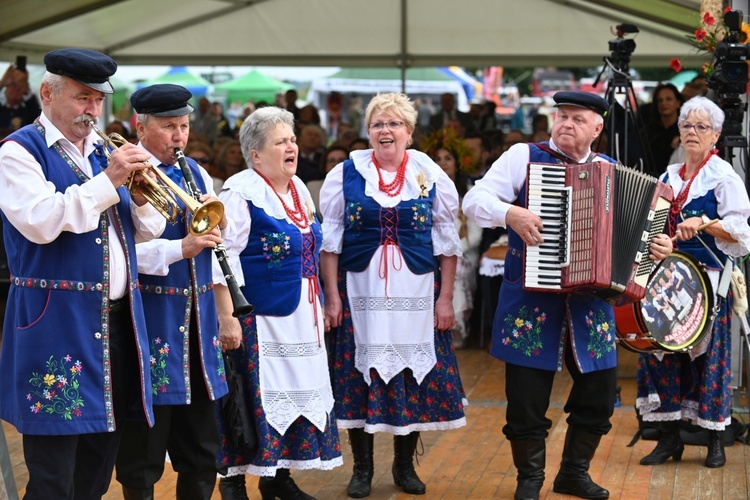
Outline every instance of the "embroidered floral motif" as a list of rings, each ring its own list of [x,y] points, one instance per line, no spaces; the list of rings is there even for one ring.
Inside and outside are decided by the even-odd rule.
[[[213,344],[216,354],[218,360],[217,369],[217,373],[222,381],[225,382],[226,380],[226,374],[223,356],[221,348],[221,344],[218,338],[215,335],[212,340],[213,340]]]
[[[348,230],[361,230],[363,225],[363,221],[361,219],[361,215],[362,207],[360,203],[356,202],[347,202],[345,210],[345,228]]]
[[[413,214],[411,225],[414,230],[419,231],[425,231],[426,227],[430,222],[431,212],[430,203],[415,203],[412,208]]]
[[[290,237],[283,233],[270,233],[261,237],[262,247],[265,256],[268,261],[268,268],[280,268],[282,260],[291,253],[290,242],[289,244]]]
[[[524,355],[529,357],[539,355],[542,347],[541,334],[542,327],[547,318],[546,313],[540,312],[540,309],[537,307],[530,311],[524,305],[518,312],[516,317],[510,314],[504,319],[509,328],[503,328],[501,332],[507,335],[502,339],[503,345],[509,345],[514,348],[522,351]]]
[[[158,337],[151,341],[150,348],[151,355],[150,362],[152,385],[152,394],[167,393],[167,385],[170,383],[166,368],[168,355],[170,351],[170,347],[168,343],[161,344],[161,339]]]
[[[614,330],[613,325],[606,321],[606,314],[602,311],[589,311],[585,319],[589,332],[589,342],[587,346],[590,357],[599,359],[614,349]]]
[[[79,390],[79,382],[78,378],[83,368],[79,359],[72,363],[72,358],[69,354],[57,361],[51,355],[46,363],[46,371],[42,373],[33,372],[29,383],[34,387],[26,396],[28,401],[36,401],[29,407],[32,413],[45,413],[53,415],[58,415],[67,420],[82,416],[82,409],[85,405]]]

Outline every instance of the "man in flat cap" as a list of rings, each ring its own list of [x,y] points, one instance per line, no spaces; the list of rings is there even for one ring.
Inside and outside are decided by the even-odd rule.
[[[123,441],[118,455],[116,477],[123,486],[124,499],[154,499],[154,485],[162,475],[167,450],[173,467],[178,472],[177,499],[210,499],[216,480],[216,458],[220,443],[214,401],[226,394],[227,389],[212,278],[213,249],[222,242],[219,228],[198,237],[189,231],[190,214],[180,202],[181,214],[177,223],[168,226],[160,238],[136,245],[139,273],[148,330],[152,389],[156,422],[152,429],[141,421],[126,421]],[[193,94],[179,85],[159,84],[140,89],[131,95],[131,106],[137,113],[136,129],[140,146],[150,157],[151,161],[185,191],[189,192],[175,154],[185,148],[190,130],[189,114],[194,110],[188,102]],[[192,159],[186,157],[186,162],[204,202],[216,199],[210,175]],[[232,347],[240,346],[238,337]],[[227,225],[224,219],[219,226]]]
[[[125,185],[130,176],[145,168],[150,155],[130,143],[114,150],[108,159],[89,123],[100,116],[105,96],[113,91],[108,79],[116,71],[116,63],[106,55],[91,50],[63,49],[50,52],[44,58],[47,69],[40,88],[42,113],[32,125],[25,126],[8,137],[0,148],[0,201],[11,279],[0,362],[0,417],[14,425],[23,436],[24,457],[30,474],[25,499],[100,498],[109,487],[125,415],[153,424],[151,384],[145,320],[138,282],[135,244],[161,235],[166,221],[142,196],[131,196]]]
[[[529,163],[573,164],[597,161],[614,162],[609,158],[591,151],[590,144],[601,132],[608,104],[605,99],[590,93],[575,91],[554,94],[557,110],[549,142],[514,145],[495,162],[487,173],[464,197],[463,212],[485,228],[501,226],[508,229],[509,242],[505,265],[505,278],[501,289],[493,326],[492,355],[506,362],[506,422],[503,431],[511,446],[514,463],[518,471],[515,499],[538,499],[544,481],[545,441],[552,423],[546,416],[555,373],[566,365],[574,382],[564,408],[568,425],[561,466],[553,485],[554,492],[586,498],[608,498],[610,492],[594,483],[588,473],[589,466],[601,439],[610,429],[616,394],[616,361],[614,315],[611,304],[594,296],[581,293],[541,293],[523,289],[523,260],[527,247],[544,243],[542,219],[527,209],[527,167]],[[671,242],[666,235],[658,235],[651,247],[652,258],[665,258],[671,251]]]

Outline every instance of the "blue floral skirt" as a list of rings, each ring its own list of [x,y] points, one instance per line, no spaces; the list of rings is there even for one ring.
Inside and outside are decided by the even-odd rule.
[[[408,368],[395,376],[386,385],[373,368],[370,372],[372,383],[368,386],[362,374],[355,366],[355,348],[354,329],[346,289],[345,271],[340,271],[338,281],[343,307],[343,323],[339,328],[333,329],[329,336],[328,352],[331,359],[331,371],[337,421],[339,429],[364,428],[368,433],[385,432],[398,435],[404,435],[417,431],[442,430],[457,428],[466,424],[464,410],[467,403],[452,342],[452,331],[435,331],[434,341],[437,363],[419,385]],[[435,298],[439,290],[439,274],[435,274]]]
[[[274,476],[277,468],[306,470],[311,469],[320,469],[329,470],[343,464],[337,427],[333,412],[324,432],[322,432],[306,418],[300,416],[281,436],[267,421],[261,403],[259,372],[258,342],[255,315],[240,317],[243,331],[244,352],[239,349],[229,351],[228,355],[234,356],[238,370],[244,381],[245,399],[248,403],[248,410],[253,419],[258,438],[258,449],[253,453],[245,449],[238,449],[231,445],[226,435],[221,416],[218,417],[221,442],[221,447],[217,458],[219,465],[228,467],[228,476],[246,473],[261,476]]]
[[[691,361],[690,355],[681,353],[665,354],[662,360],[651,354],[640,354],[638,366],[638,386],[636,406],[646,421],[670,421],[683,419],[691,421],[694,425],[713,430],[724,430],[731,422],[731,412],[732,396],[730,384],[731,380],[731,291],[729,297],[720,300],[720,307],[709,334],[711,338],[706,352]]]

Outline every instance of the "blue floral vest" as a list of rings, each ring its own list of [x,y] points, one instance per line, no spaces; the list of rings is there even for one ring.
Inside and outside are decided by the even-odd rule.
[[[61,435],[107,432],[115,431],[111,384],[109,336],[109,276],[108,215],[102,212],[98,229],[82,234],[65,231],[53,242],[40,245],[28,240],[3,217],[5,242],[12,279],[6,309],[0,366],[0,417],[14,425],[22,434]],[[132,306],[132,318],[141,369],[140,377],[141,401],[148,423],[153,423],[148,344],[144,314],[136,275],[137,269],[133,225],[130,213],[130,198],[126,187],[118,188],[121,201],[115,205],[113,223],[123,243],[129,276],[129,300]],[[77,167],[75,171],[55,149],[47,147],[42,126],[38,123],[24,127],[9,137],[27,149],[39,163],[46,178],[62,193],[70,186],[83,184],[85,176]],[[100,154],[93,161],[106,166],[104,155]]]
[[[322,234],[320,225],[317,219],[310,225],[311,231],[304,234],[295,226],[289,222],[271,217],[248,200],[251,220],[251,229],[246,247],[240,254],[240,260],[246,284],[242,289],[247,301],[254,306],[254,314],[272,316],[288,316],[298,308],[303,278],[317,277],[319,266],[319,249],[322,242]]]
[[[728,257],[718,249],[715,238],[706,232],[701,232],[699,237],[722,262],[717,262],[715,257],[708,251],[697,237],[692,238],[686,241],[679,240],[675,242],[675,249],[686,252],[695,257],[708,268],[713,269],[722,269]],[[718,218],[718,202],[714,190],[710,190],[705,196],[698,198],[692,200],[682,208],[682,213],[685,220],[691,217],[700,217],[704,214],[712,220]],[[669,183],[669,174],[665,174],[664,182]]]
[[[491,353],[494,357],[513,364],[545,370],[561,371],[564,363],[564,350],[573,347],[574,357],[581,372],[585,373],[615,367],[617,362],[616,351],[616,338],[613,309],[609,303],[593,296],[566,293],[532,292],[523,289],[522,268],[525,245],[518,234],[508,227],[509,247],[505,262],[505,274],[493,323],[493,339]],[[530,162],[545,163],[559,163],[554,157],[530,143]],[[524,183],[518,195],[516,204],[525,207],[526,199],[526,187]],[[570,342],[566,344],[566,331],[570,331]],[[599,156],[613,162],[603,155]]]
[[[433,255],[432,240],[432,205],[435,199],[436,185],[432,187],[427,197],[401,202],[394,208],[385,208],[365,194],[365,179],[357,171],[352,160],[347,160],[343,167],[343,190],[345,202],[345,227],[342,252],[339,258],[339,266],[346,271],[360,272],[367,268],[377,248],[389,239],[398,245],[406,263],[411,272],[419,275],[432,272],[438,268],[438,259]]]
[[[218,323],[212,277],[212,250],[205,249],[192,259],[182,259],[171,264],[167,276],[139,274],[150,342],[152,389],[155,405],[189,404],[191,400],[191,381],[203,377],[210,400],[216,400],[228,392],[223,358],[218,337]],[[189,359],[190,326],[193,307],[197,313],[198,349],[201,359],[202,373],[191,374]],[[160,238],[171,240],[180,240],[188,234],[184,203],[178,201],[181,211],[180,220],[175,224],[168,224]],[[186,158],[199,190],[205,193],[206,189],[203,178],[194,159]]]

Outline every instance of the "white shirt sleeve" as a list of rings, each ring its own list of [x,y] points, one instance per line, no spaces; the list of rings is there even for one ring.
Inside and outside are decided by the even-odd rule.
[[[228,261],[237,282],[239,286],[244,286],[245,282],[239,259],[239,255],[247,246],[251,225],[250,215],[247,200],[239,193],[233,190],[225,189],[218,196],[224,205],[226,217],[231,222],[222,232],[222,236],[229,260]],[[213,279],[215,283],[226,285],[226,280],[217,259],[213,259]]]
[[[323,238],[322,250],[328,252],[340,254],[342,250],[344,232],[345,202],[343,192],[343,163],[340,163],[329,172],[326,176],[319,195],[319,201],[321,213],[323,220],[322,226]]]
[[[442,170],[436,181],[436,194],[432,209],[433,222],[432,231],[433,255],[462,256],[461,243],[455,224],[458,212],[458,194],[454,183]]]
[[[517,198],[519,192],[525,181],[529,159],[529,147],[525,144],[516,144],[495,161],[484,177],[476,182],[473,188],[468,191],[463,200],[463,212],[483,228],[506,227],[506,215],[509,209]]]
[[[733,172],[717,185],[715,192],[718,204],[718,213],[721,225],[737,242],[727,242],[716,238],[717,248],[726,254],[737,257],[750,253],[750,226],[748,226],[748,218],[750,218],[750,202],[746,188],[739,175]]]

